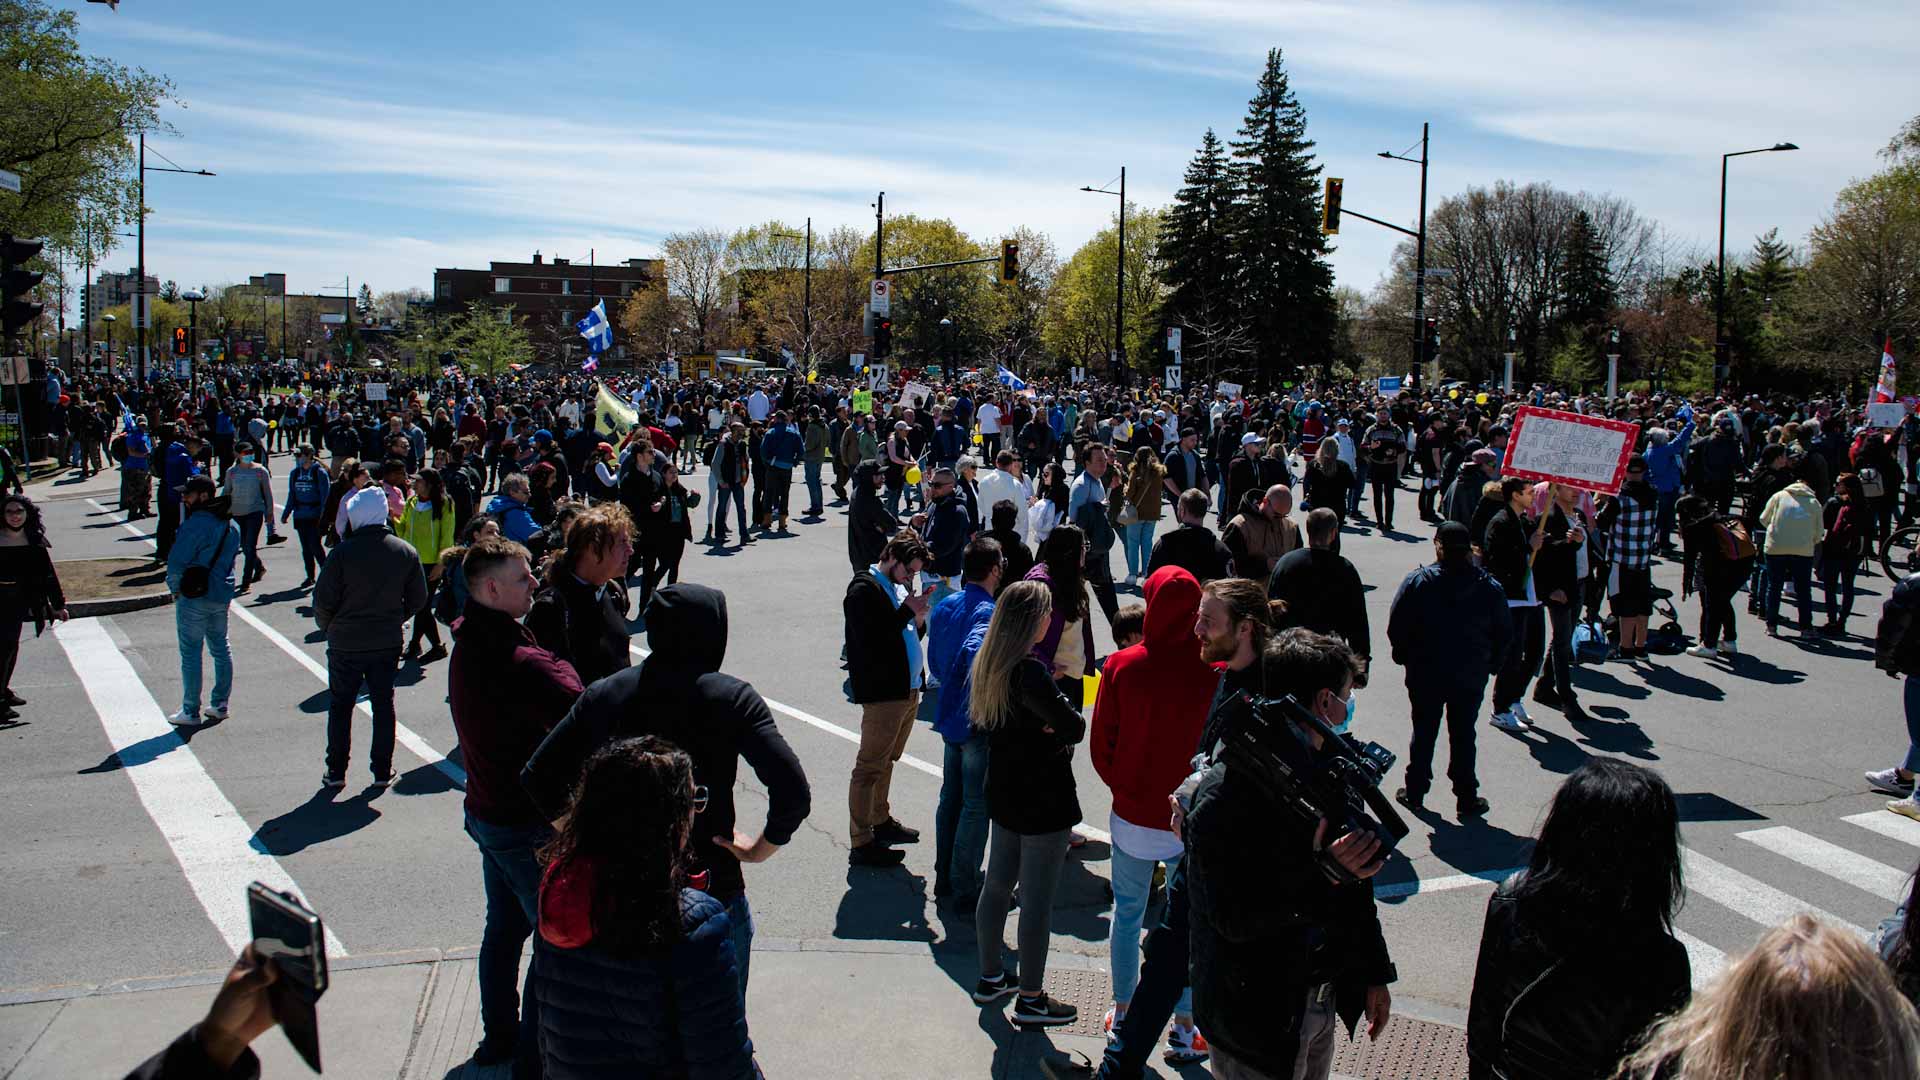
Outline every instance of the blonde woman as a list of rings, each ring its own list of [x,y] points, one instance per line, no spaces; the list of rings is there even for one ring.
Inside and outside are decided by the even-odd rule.
[[[1135,452],[1127,475],[1123,506],[1132,506],[1134,519],[1122,526],[1122,543],[1128,571],[1124,584],[1131,586],[1145,579],[1155,534],[1164,504],[1162,493],[1167,471],[1154,449],[1140,446]]]
[[[973,726],[988,735],[987,803],[992,826],[987,871],[975,914],[981,975],[972,997],[984,1005],[1019,992],[1011,1020],[1019,1026],[1056,1026],[1074,1023],[1078,1010],[1047,995],[1043,989],[1054,893],[1070,841],[1072,828],[1081,818],[1072,768],[1072,747],[1085,737],[1082,715],[1058,692],[1050,670],[1031,651],[1048,632],[1053,604],[1046,583],[1023,580],[1002,590],[971,670],[969,708]],[[1022,915],[1018,935],[1019,969],[1018,982],[1005,971],[1002,957],[1004,929],[1016,881],[1021,891]]]
[[[1737,1080],[1778,1077],[1796,1080],[1909,1080],[1920,1075],[1920,1020],[1875,952],[1848,932],[1801,913],[1763,935],[1752,950],[1733,964],[1711,986],[1695,994],[1689,1006],[1652,1028],[1643,1046],[1620,1064],[1616,1080]]]

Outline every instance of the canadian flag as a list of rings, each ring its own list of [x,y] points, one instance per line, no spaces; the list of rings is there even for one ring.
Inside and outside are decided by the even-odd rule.
[[[1876,403],[1897,401],[1896,362],[1891,351],[1890,335],[1884,342],[1879,377],[1871,400]]]

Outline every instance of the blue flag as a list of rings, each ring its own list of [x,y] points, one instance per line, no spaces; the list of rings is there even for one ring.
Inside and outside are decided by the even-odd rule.
[[[999,365],[998,370],[998,381],[1013,391],[1021,391],[1026,389],[1027,384],[1003,365]]]
[[[612,344],[612,330],[604,309],[604,301],[595,304],[585,317],[576,323],[576,330],[587,339],[590,352],[596,356],[610,348]]]

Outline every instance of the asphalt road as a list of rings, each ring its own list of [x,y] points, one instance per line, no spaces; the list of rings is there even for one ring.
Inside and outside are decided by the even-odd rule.
[[[179,738],[161,719],[179,705],[180,676],[170,607],[73,623],[25,641],[13,687],[31,702],[0,736],[10,841],[0,852],[0,992],[158,976],[223,967],[245,925],[234,883],[279,874],[322,912],[344,951],[358,958],[478,944],[483,909],[475,851],[461,829],[458,754],[445,702],[444,663],[401,672],[399,784],[386,793],[365,789],[365,713],[346,790],[320,790],[325,712],[324,645],[300,590],[297,543],[266,549],[269,577],[235,605],[230,632],[238,670],[230,720]],[[1920,825],[1886,813],[1859,773],[1897,761],[1906,744],[1897,683],[1872,670],[1870,642],[1770,640],[1743,620],[1743,655],[1735,666],[1683,656],[1581,669],[1575,678],[1594,721],[1577,727],[1536,706],[1537,732],[1516,737],[1479,725],[1479,773],[1493,812],[1481,823],[1425,814],[1378,882],[1384,922],[1401,978],[1395,992],[1443,1008],[1465,1008],[1489,880],[1525,862],[1531,836],[1558,781],[1591,755],[1617,755],[1658,768],[1681,796],[1689,854],[1687,905],[1678,920],[1702,977],[1784,915],[1807,907],[1868,930],[1892,910],[1920,851]],[[942,742],[924,725],[916,727],[892,787],[897,817],[927,833],[900,870],[848,869],[845,794],[859,712],[845,698],[838,605],[848,574],[840,508],[741,550],[689,549],[683,577],[725,589],[732,614],[727,666],[768,698],[813,783],[813,816],[785,851],[746,872],[760,936],[789,939],[944,941],[946,917],[931,903],[932,826]],[[1367,583],[1378,665],[1360,701],[1354,730],[1404,754],[1408,736],[1406,697],[1383,640],[1389,602],[1400,577],[1432,553],[1409,491],[1400,493],[1402,535],[1350,530],[1343,547]],[[144,550],[151,520],[129,530],[112,511],[110,483],[37,486],[59,559]],[[1052,923],[1055,952],[1105,955],[1107,848],[1097,841],[1072,854]],[[1087,823],[1105,829],[1110,800],[1083,754],[1075,766]],[[1887,583],[1865,577],[1855,630],[1870,630]],[[751,829],[765,801],[749,773],[738,791],[743,824]],[[1656,583],[1676,587],[1675,567],[1658,566]]]

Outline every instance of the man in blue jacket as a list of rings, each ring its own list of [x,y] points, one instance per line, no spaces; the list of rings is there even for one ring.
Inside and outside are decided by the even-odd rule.
[[[1656,526],[1659,550],[1664,553],[1673,550],[1670,538],[1675,525],[1675,508],[1682,491],[1686,452],[1695,428],[1694,415],[1690,404],[1682,404],[1676,415],[1685,424],[1676,438],[1663,428],[1649,429],[1646,453],[1648,479],[1656,492],[1657,500]]]
[[[784,410],[774,413],[772,424],[762,438],[761,453],[767,464],[766,521],[777,520],[780,532],[786,532],[794,468],[800,463],[805,451],[804,438],[790,425],[788,413]]]
[[[175,504],[187,514],[167,558],[166,584],[174,599],[183,688],[181,709],[167,720],[180,728],[199,726],[205,720],[226,720],[232,691],[233,669],[228,637],[228,609],[236,589],[234,563],[240,551],[239,527],[226,514],[224,501],[216,498],[216,487],[209,477],[193,476],[174,494]],[[214,681],[208,707],[201,713],[202,647],[213,659]],[[183,587],[189,568],[206,568],[205,591],[199,596],[184,595]]]
[[[181,490],[189,478],[198,473],[197,459],[201,446],[201,439],[196,433],[188,432],[176,440],[168,440],[161,469],[160,512],[156,538],[156,559],[165,562],[170,555],[182,517],[182,503]]]
[[[524,544],[541,530],[527,508],[530,497],[530,484],[525,474],[514,472],[502,479],[500,490],[486,508],[485,512],[498,518],[503,536],[515,542]]]
[[[951,897],[959,914],[971,914],[982,885],[982,863],[989,831],[985,784],[988,761],[987,735],[973,729],[968,711],[971,662],[983,643],[1005,562],[999,542],[978,536],[967,544],[962,555],[964,587],[936,604],[929,620],[928,657],[930,669],[940,681],[934,727],[945,743],[943,778],[936,813],[935,898]]]

